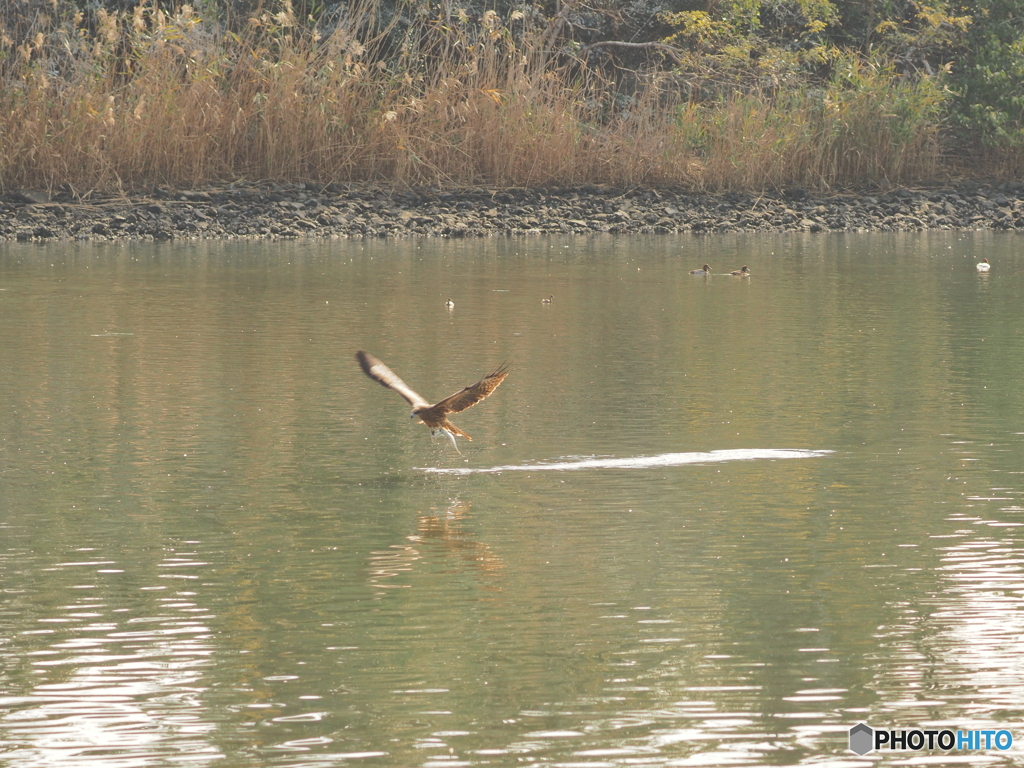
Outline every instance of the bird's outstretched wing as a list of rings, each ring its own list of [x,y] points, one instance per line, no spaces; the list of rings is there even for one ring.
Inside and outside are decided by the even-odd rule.
[[[430,405],[424,398],[410,388],[396,374],[377,358],[366,352],[361,350],[356,352],[356,357],[362,369],[367,376],[384,386],[397,392],[415,408]]]
[[[457,413],[469,408],[489,396],[501,383],[508,374],[507,366],[503,364],[476,383],[463,389],[432,406],[431,410],[436,410],[440,414]]]

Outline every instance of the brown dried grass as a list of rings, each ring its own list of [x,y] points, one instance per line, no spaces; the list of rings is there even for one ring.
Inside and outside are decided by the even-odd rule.
[[[890,73],[857,71],[829,90],[808,89],[782,97],[745,94],[710,104],[687,103],[664,76],[651,75],[627,99],[580,64],[552,58],[542,48],[543,33],[514,32],[517,19],[425,21],[419,31],[407,33],[398,52],[384,58],[384,40],[395,40],[395,30],[376,28],[373,6],[364,7],[326,39],[300,32],[287,10],[252,20],[245,35],[232,35],[198,18],[186,5],[174,17],[141,5],[132,15],[103,16],[96,32],[88,35],[78,19],[50,28],[19,48],[8,45],[9,64],[0,97],[0,188],[137,189],[159,184],[183,187],[244,179],[454,186],[666,185],[721,189],[760,189],[793,185],[829,186],[873,180],[905,181],[936,173],[941,99],[936,88],[902,83]]]

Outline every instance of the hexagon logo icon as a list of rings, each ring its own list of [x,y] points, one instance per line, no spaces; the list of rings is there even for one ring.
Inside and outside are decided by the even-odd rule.
[[[859,755],[864,755],[873,750],[873,728],[862,722],[851,728],[849,732],[849,749]]]

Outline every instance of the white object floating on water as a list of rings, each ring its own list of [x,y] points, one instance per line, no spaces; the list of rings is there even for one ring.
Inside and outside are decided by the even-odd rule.
[[[978,271],[986,272],[990,270],[991,266],[987,258],[983,258],[983,260],[976,265]]]
[[[495,473],[511,471],[566,471],[590,469],[638,469],[704,463],[719,463],[733,461],[745,461],[762,459],[777,460],[821,457],[834,452],[829,450],[782,449],[733,449],[705,452],[673,453],[625,458],[580,458],[544,463],[510,465],[482,468],[416,468],[428,473],[460,475],[482,473]]]
[[[132,336],[135,334],[132,332],[105,332],[103,333],[91,334],[90,337],[115,337],[128,336]]]

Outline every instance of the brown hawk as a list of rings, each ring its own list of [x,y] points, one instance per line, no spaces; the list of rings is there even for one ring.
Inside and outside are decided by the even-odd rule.
[[[456,450],[460,453],[455,440],[456,435],[472,441],[470,436],[449,421],[447,415],[465,410],[489,396],[501,383],[508,374],[507,366],[503,364],[475,384],[471,385],[432,405],[409,387],[381,361],[367,352],[361,350],[356,352],[356,357],[365,374],[383,386],[397,392],[413,406],[411,417],[417,418],[431,430],[432,437],[440,431],[448,436]]]

